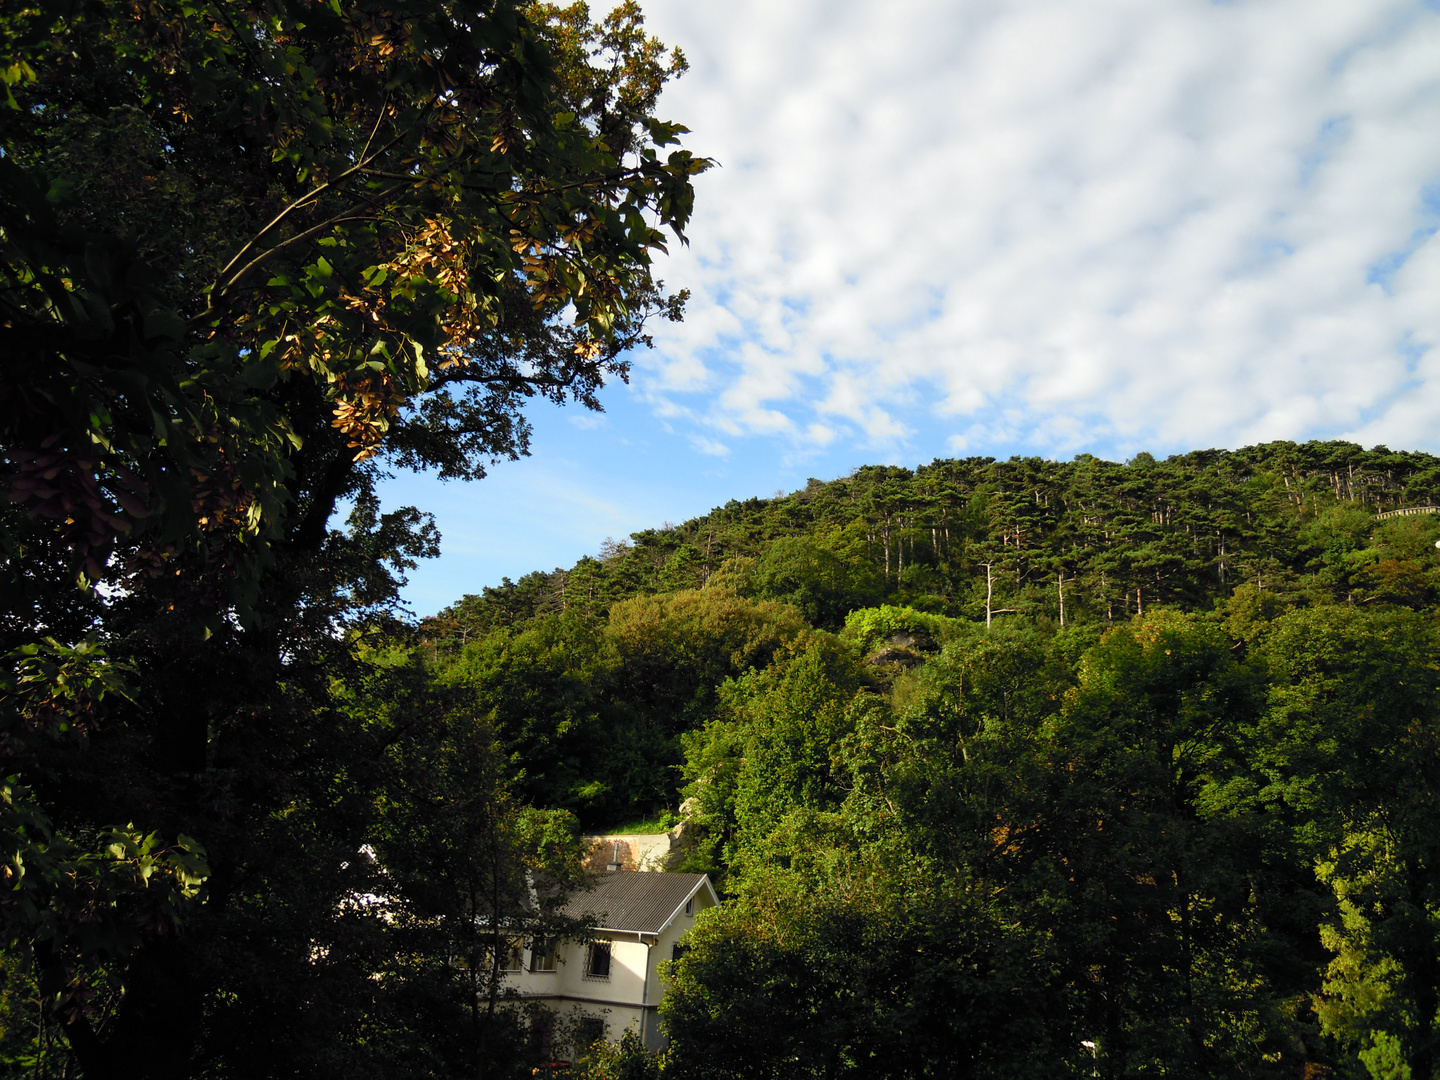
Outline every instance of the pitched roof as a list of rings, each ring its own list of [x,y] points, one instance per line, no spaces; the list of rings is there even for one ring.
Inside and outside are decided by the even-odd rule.
[[[707,877],[703,874],[639,871],[613,871],[601,874],[593,888],[572,895],[564,908],[564,915],[577,918],[594,918],[598,929],[654,934],[659,933],[675,913],[697,890]]]

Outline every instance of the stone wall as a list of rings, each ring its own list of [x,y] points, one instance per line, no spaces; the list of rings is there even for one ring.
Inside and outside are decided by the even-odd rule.
[[[585,861],[586,869],[596,871],[609,869],[657,871],[666,869],[666,861],[673,848],[672,833],[652,834],[620,834],[585,837],[589,849]]]

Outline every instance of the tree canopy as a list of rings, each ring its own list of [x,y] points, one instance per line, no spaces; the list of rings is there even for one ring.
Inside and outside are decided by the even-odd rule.
[[[420,509],[381,507],[374,487],[389,469],[433,469],[446,479],[478,479],[493,460],[526,453],[525,405],[538,398],[596,408],[603,381],[627,375],[626,350],[645,343],[646,320],[682,314],[652,272],[654,256],[683,234],[704,160],[678,146],[685,129],[654,115],[660,89],[686,62],[646,34],[634,3],[593,22],[585,5],[287,0],[169,4],[44,1],[0,13],[0,351],[0,485],[0,723],[7,780],[1,819],[11,889],[0,909],[13,974],[34,998],[39,1047],[58,1040],[85,1077],[337,1074],[471,1074],[520,1064],[523,1040],[480,1037],[507,1018],[490,1010],[466,1039],[439,1022],[487,984],[465,921],[517,919],[526,874],[544,874],[557,891],[574,878],[574,818],[524,806],[509,795],[514,768],[485,716],[428,681],[397,617],[404,572],[437,548],[439,535]],[[477,887],[489,906],[436,897],[457,880]],[[435,801],[471,807],[441,828]],[[481,865],[462,850],[484,838],[492,857]]]
[[[323,545],[335,502],[369,493],[381,462],[476,478],[489,457],[523,453],[529,435],[519,409],[533,395],[596,405],[595,392],[657,312],[678,317],[681,297],[666,297],[649,270],[667,227],[680,237],[692,204],[690,178],[708,163],[672,146],[684,130],[651,115],[661,85],[685,63],[644,35],[634,4],[592,27],[584,6],[526,9],[505,1],[475,5],[272,3],[249,5],[38,4],[6,17],[8,108],[1,114],[6,355],[0,405],[12,494],[86,580],[132,585],[138,575],[227,578],[243,613],[274,547],[312,551]],[[211,596],[184,597],[199,620],[217,619]]]

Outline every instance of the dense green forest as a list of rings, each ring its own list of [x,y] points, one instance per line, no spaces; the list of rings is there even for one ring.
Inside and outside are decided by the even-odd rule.
[[[1440,458],[1340,443],[1278,444],[1129,461],[941,460],[915,470],[875,467],[770,500],[736,501],[683,525],[642,532],[574,565],[470,595],[423,624],[418,662],[489,721],[527,802],[571,811],[594,830],[650,815],[684,820],[685,867],[715,874],[729,900],[695,932],[663,1010],[674,1041],[664,1067],[678,1076],[1436,1076],[1440,1038],[1440,638],[1436,632],[1440,515],[1410,511],[1440,504]]]
[[[503,735],[521,753],[537,801],[571,806],[598,827],[676,804],[673,783],[624,780],[626,761],[668,751],[678,765],[678,733],[700,728],[713,713],[719,683],[766,663],[799,635],[829,630],[868,648],[875,633],[857,628],[850,614],[865,608],[905,607],[943,637],[965,626],[1024,625],[1044,633],[1118,624],[1149,611],[1184,611],[1218,617],[1232,607],[1237,590],[1269,612],[1329,605],[1426,609],[1437,599],[1431,516],[1394,515],[1396,509],[1440,504],[1440,458],[1342,443],[1275,443],[1234,452],[1203,451],[1157,461],[1146,453],[1123,465],[1084,455],[1069,463],[1021,459],[938,460],[921,468],[868,467],[778,498],[735,501],[682,525],[641,532],[566,570],[537,572],[466,597],[424,622],[421,631],[436,667],[481,689]]]

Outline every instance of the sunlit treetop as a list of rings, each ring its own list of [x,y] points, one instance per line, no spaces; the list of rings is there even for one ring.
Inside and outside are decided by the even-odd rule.
[[[682,302],[652,277],[652,255],[682,233],[693,204],[692,178],[710,163],[677,146],[686,129],[653,116],[658,93],[685,61],[645,34],[638,7],[628,3],[594,25],[584,4],[561,8],[513,3],[317,3],[269,0],[248,4],[41,3],[1,17],[7,52],[0,60],[9,100],[0,110],[0,326],[8,362],[0,379],[0,430],[9,490],[30,524],[7,518],[10,542],[62,544],[84,581],[219,577],[238,582],[242,608],[274,546],[316,549],[336,502],[370,491],[384,463],[476,478],[492,458],[525,453],[529,432],[520,409],[534,395],[593,406],[605,377],[626,375],[625,350],[643,341],[647,317],[679,318]]]

